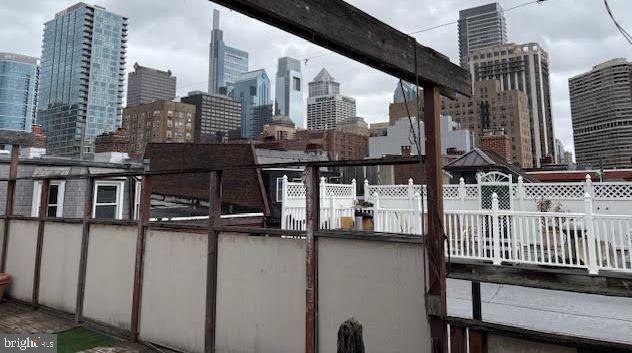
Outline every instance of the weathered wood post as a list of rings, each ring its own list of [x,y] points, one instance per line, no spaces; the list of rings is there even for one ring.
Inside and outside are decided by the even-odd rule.
[[[88,248],[89,244],[90,220],[92,216],[93,202],[95,182],[93,177],[88,176],[85,183],[84,204],[84,209],[82,223],[82,237],[80,255],[77,288],[77,292],[75,312],[75,322],[82,322],[83,310],[83,305],[85,294],[86,273],[87,265]]]
[[[222,171],[214,171],[210,173],[209,194],[209,214],[208,227],[207,250],[206,302],[205,313],[205,338],[204,349],[205,353],[215,353],[216,329],[217,272],[218,254],[218,240],[219,234],[214,227],[220,225],[221,221],[222,180]]]
[[[317,268],[317,240],[314,233],[319,230],[320,222],[320,193],[324,187],[324,180],[319,184],[319,168],[315,166],[308,166],[306,169],[306,215],[307,219],[306,236],[306,314],[305,349],[305,353],[318,353],[317,340],[317,314],[318,310],[317,301],[317,282],[316,278]]]
[[[50,178],[42,180],[40,197],[38,215],[38,230],[36,244],[35,262],[33,280],[31,305],[33,309],[37,309],[39,298],[39,291],[42,255],[45,225],[44,221],[47,216],[50,182]]]

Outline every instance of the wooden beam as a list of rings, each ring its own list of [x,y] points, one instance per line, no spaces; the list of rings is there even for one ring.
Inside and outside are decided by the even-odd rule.
[[[214,228],[221,223],[222,180],[222,173],[217,171],[210,174],[209,203],[209,213],[207,255],[206,297],[205,318],[205,340],[204,349],[205,353],[215,353],[216,329],[217,276],[218,254],[218,242],[219,232]]]
[[[306,169],[306,215],[307,219],[306,230],[306,312],[305,353],[314,353],[318,352],[317,331],[317,260],[317,243],[316,234],[320,227],[320,198],[319,167],[310,167]]]
[[[486,339],[485,333],[475,329],[469,327],[468,332],[468,337],[469,353],[483,353],[486,351],[485,346],[485,337]]]
[[[598,276],[591,276],[584,270],[574,270],[535,268],[518,268],[510,266],[495,266],[490,264],[472,263],[453,263],[450,266],[449,278],[472,281],[511,285],[527,287],[580,293],[622,297],[632,297],[632,275],[622,275],[618,277]]]
[[[481,290],[481,286],[480,282],[476,281],[471,281],[472,303],[472,315],[473,319],[478,320],[482,320],[482,309]]]
[[[424,87],[424,119],[426,164],[428,212],[427,250],[428,266],[428,291],[426,297],[432,335],[434,352],[447,352],[447,346],[446,329],[444,319],[447,312],[446,287],[446,268],[444,252],[444,234],[442,225],[443,215],[443,184],[440,132],[440,102],[439,89],[435,87]]]
[[[467,353],[466,333],[464,328],[456,325],[450,325],[450,353]]]
[[[139,329],[140,306],[142,287],[145,249],[146,225],[150,218],[151,202],[151,196],[152,190],[151,183],[152,177],[148,176],[144,176],[141,181],[141,190],[139,216],[137,222],[137,237],[135,263],[131,317],[130,332],[130,340],[135,343],[138,339]]]
[[[29,132],[8,130],[4,130],[0,129],[0,146],[5,144],[10,145],[21,145],[26,147],[34,145],[34,135]]]
[[[437,86],[447,91],[454,91],[467,96],[471,95],[470,75],[467,71],[452,62],[445,56],[430,48],[421,45],[412,37],[384,23],[342,0],[211,0],[217,3],[293,34],[339,54],[411,83],[419,82],[422,86]]]
[[[16,181],[19,157],[19,144],[13,144],[12,149],[10,165],[9,176],[7,183],[7,194],[5,208],[5,214],[7,217],[4,224],[3,231],[3,237],[2,258],[0,261],[0,272],[5,272],[6,266],[6,261],[10,229],[10,221],[9,216],[13,215],[14,198],[16,185]]]
[[[38,230],[36,244],[36,249],[34,270],[32,292],[32,296],[31,305],[33,309],[38,309],[39,291],[41,267],[41,262],[43,246],[43,240],[45,227],[45,223],[44,219],[47,215],[50,181],[50,179],[43,179],[41,186],[40,201],[38,213]]]
[[[453,317],[448,317],[446,321],[451,325],[455,325],[468,328],[471,336],[474,330],[484,335],[493,334],[501,336],[516,338],[529,341],[563,346],[567,347],[584,349],[588,351],[613,353],[624,352],[632,352],[632,345],[622,343],[602,341],[578,336],[573,336],[561,334],[557,334],[531,330],[518,327],[475,320]],[[470,353],[476,353],[470,345]]]
[[[90,221],[92,215],[92,211],[95,183],[93,178],[89,177],[86,181],[86,186],[84,198],[84,209],[82,223],[82,235],[80,255],[78,276],[75,315],[75,321],[78,323],[83,320],[83,305],[85,294],[86,271],[87,267],[87,256],[89,243]]]

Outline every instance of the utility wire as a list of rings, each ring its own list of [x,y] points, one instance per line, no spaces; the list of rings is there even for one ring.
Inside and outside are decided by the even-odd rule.
[[[612,20],[618,30],[628,42],[631,46],[632,44],[632,35],[625,30],[618,22],[615,18],[607,0],[604,0],[604,4],[608,13],[609,16]]]

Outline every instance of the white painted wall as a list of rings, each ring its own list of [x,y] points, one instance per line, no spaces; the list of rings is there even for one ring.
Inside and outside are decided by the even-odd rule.
[[[321,352],[336,352],[338,325],[352,316],[362,324],[365,344],[367,352],[427,352],[431,351],[430,340],[430,328],[426,318],[423,282],[423,247],[419,245],[378,242],[359,240],[320,238],[318,242],[319,332],[319,345]]]
[[[576,353],[578,349],[530,341],[491,334],[487,336],[487,352],[490,353]]]
[[[305,319],[305,253],[303,240],[248,236],[226,233],[222,233],[219,238],[216,346],[217,352],[235,352],[292,353],[304,351]]]
[[[133,280],[136,243],[136,226],[105,225],[91,224],[90,230],[83,313],[85,317],[107,324],[126,329],[130,328]]]
[[[33,279],[37,239],[38,221],[29,221],[11,220],[7,253],[6,270],[12,277],[11,282],[6,292],[10,296],[17,299],[30,302],[32,298]]]
[[[75,312],[77,288],[81,246],[82,225],[47,222],[44,228],[40,277],[39,304],[71,313]]]
[[[199,234],[150,230],[147,234],[145,251],[140,323],[140,338],[182,351],[191,352],[203,352],[204,346],[207,246],[207,234]]]

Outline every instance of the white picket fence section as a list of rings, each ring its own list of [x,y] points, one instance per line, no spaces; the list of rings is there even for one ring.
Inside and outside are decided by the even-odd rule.
[[[538,211],[538,202],[544,199],[550,200],[553,207],[558,207],[564,212],[584,212],[584,198],[586,194],[590,195],[596,210],[603,214],[632,214],[632,182],[613,182],[593,183],[588,174],[584,183],[524,183],[520,176],[517,183],[500,183],[496,185],[509,185],[511,210],[534,212]],[[374,204],[376,193],[379,197],[382,207],[392,209],[412,209],[414,204],[414,195],[418,193],[422,195],[424,205],[426,198],[426,185],[415,185],[411,179],[407,185],[370,185],[365,179],[364,188],[365,200]],[[449,210],[481,210],[481,184],[467,184],[461,179],[460,184],[448,185],[443,186],[444,209]],[[489,182],[484,185],[494,185]]]

